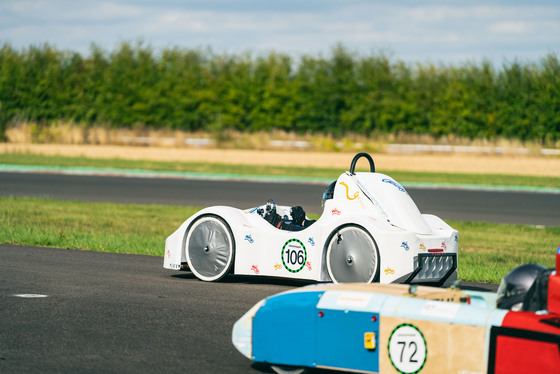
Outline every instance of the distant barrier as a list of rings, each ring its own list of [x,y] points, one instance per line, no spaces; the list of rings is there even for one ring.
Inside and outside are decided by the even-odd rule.
[[[498,155],[507,154],[522,155],[539,154],[543,156],[560,156],[560,149],[548,149],[532,150],[528,148],[518,147],[478,146],[446,145],[404,144],[388,144],[383,147],[386,154],[405,154],[442,153],[459,153],[482,154],[494,154]],[[207,147],[215,145],[215,140],[208,138],[187,138],[180,144],[180,140],[171,137],[165,138],[136,137],[130,136],[119,137],[119,142],[125,144],[149,145],[157,143],[161,145],[186,145],[200,147]],[[270,140],[267,145],[273,148],[282,148],[311,149],[313,146],[312,142],[303,140]],[[345,147],[342,142],[336,145],[342,149]],[[354,148],[359,148],[364,145],[356,143]]]

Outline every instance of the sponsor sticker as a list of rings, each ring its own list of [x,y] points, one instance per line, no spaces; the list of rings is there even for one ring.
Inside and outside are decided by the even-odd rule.
[[[433,301],[427,301],[422,308],[421,314],[432,317],[446,318],[451,319],[455,317],[460,306],[460,304],[456,303],[445,303]]]
[[[365,308],[369,303],[371,299],[371,295],[366,294],[345,292],[339,295],[338,299],[336,300],[335,305],[339,307],[350,308]]]
[[[381,181],[392,185],[399,189],[399,191],[406,193],[407,193],[405,189],[398,183],[392,179],[385,178]]]
[[[395,274],[395,270],[391,268],[388,267],[384,270],[385,274],[386,275]]]
[[[343,185],[346,189],[346,196],[348,200],[352,200],[356,199],[359,195],[359,191],[356,191],[353,195],[353,197],[350,197],[349,194],[349,186],[344,182],[340,182],[339,184]]]

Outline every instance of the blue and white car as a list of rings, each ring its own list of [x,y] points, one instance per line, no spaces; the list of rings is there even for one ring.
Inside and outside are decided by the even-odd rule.
[[[273,371],[280,374],[303,374],[310,368],[317,368],[358,373],[408,374],[417,373],[560,373],[560,246],[556,255],[556,269],[544,269],[532,281],[530,273],[524,273],[520,285],[503,283],[497,293],[485,291],[398,284],[370,284],[358,283],[309,285],[274,295],[260,301],[247,311],[234,325],[232,331],[232,342],[236,349],[251,361],[270,365]],[[499,303],[505,298],[520,303],[510,309],[509,303]],[[531,285],[529,289],[523,288],[528,280]]]
[[[203,209],[189,218],[165,240],[164,267],[172,270],[190,269],[196,277],[204,281],[216,281],[228,274],[277,277],[337,283],[356,282],[451,284],[457,277],[458,232],[437,216],[421,213],[405,189],[390,176],[376,172],[373,160],[369,154],[359,153],[352,160],[350,170],[341,174],[336,181],[333,197],[324,202],[323,213],[315,223],[300,231],[288,231],[275,228],[258,213],[260,206],[244,210],[227,206],[214,206]],[[363,157],[369,161],[370,172],[355,172],[356,162]],[[287,220],[291,219],[289,206],[277,206],[277,212]]]

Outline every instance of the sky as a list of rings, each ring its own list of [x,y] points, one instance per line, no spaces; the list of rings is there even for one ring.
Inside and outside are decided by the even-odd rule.
[[[216,53],[237,54],[241,53],[266,54],[272,51],[289,54],[297,58],[303,55],[328,56],[333,47],[339,42],[350,51],[365,55],[384,53],[394,59],[412,63],[457,64],[487,60],[499,64],[515,61],[536,62],[548,54],[560,52],[560,0],[446,0],[405,1],[401,0],[201,0],[105,0],[84,2],[75,0],[0,0],[0,44],[7,43],[18,50],[46,43],[59,49],[75,51],[87,56],[93,43],[108,51],[116,50],[122,42],[142,42],[157,50],[174,47],[193,49],[210,47]]]

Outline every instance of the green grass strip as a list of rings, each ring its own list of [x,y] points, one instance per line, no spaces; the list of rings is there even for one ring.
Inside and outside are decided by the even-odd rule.
[[[6,243],[123,253],[163,256],[165,238],[176,230],[183,221],[201,208],[193,207],[99,203],[64,201],[46,199],[5,197],[0,199],[0,242]],[[560,241],[560,227],[539,227],[523,225],[512,225],[450,221],[450,225],[459,230],[460,235],[459,270],[459,277],[465,281],[498,283],[504,275],[517,265],[529,262],[540,263],[549,267],[554,266],[556,249]]]
[[[459,231],[459,278],[469,281],[499,283],[502,277],[516,266],[525,263],[537,263],[550,267],[554,267],[556,250],[560,244],[560,226],[550,227],[504,224],[494,224],[479,222],[470,222],[448,221],[450,225]]]
[[[192,207],[184,207],[149,205],[135,205],[65,201],[49,199],[23,198],[10,198],[0,198],[0,242],[7,243],[110,252],[152,255],[163,255],[165,238],[175,230],[185,219],[200,209]]]

